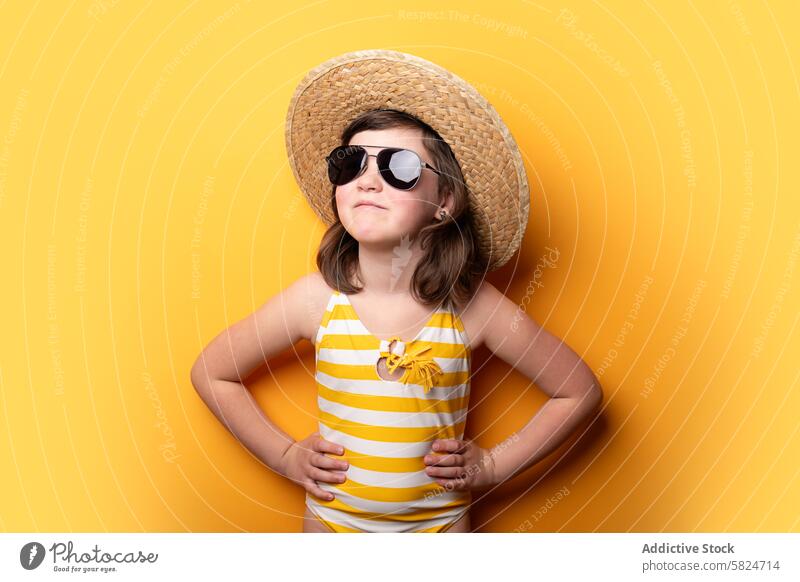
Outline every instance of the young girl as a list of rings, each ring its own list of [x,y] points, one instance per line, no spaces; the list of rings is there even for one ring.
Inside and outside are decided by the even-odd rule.
[[[297,280],[254,313],[217,336],[200,355],[192,370],[193,385],[218,418],[265,464],[306,489],[305,532],[468,532],[472,491],[490,488],[520,473],[553,451],[596,409],[602,399],[598,382],[584,362],[567,346],[540,326],[482,277],[506,262],[518,247],[527,222],[528,190],[519,152],[505,125],[487,102],[464,81],[428,61],[393,51],[356,51],[330,60],[310,72],[295,91],[287,120],[287,147],[293,171],[311,206],[329,226],[316,257],[319,270]],[[483,346],[527,376],[552,398],[520,432],[487,450],[464,436],[469,394],[472,352]],[[304,338],[315,345],[320,430],[297,442],[269,420],[240,381],[250,370]]]

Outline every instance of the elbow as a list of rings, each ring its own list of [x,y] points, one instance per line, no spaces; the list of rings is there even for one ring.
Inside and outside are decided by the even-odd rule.
[[[211,384],[213,379],[209,373],[203,355],[201,354],[192,366],[190,373],[190,380],[195,390],[202,394]]]
[[[597,378],[593,376],[592,378],[592,382],[587,392],[586,397],[593,411],[599,409],[602,404],[604,396],[602,388]]]

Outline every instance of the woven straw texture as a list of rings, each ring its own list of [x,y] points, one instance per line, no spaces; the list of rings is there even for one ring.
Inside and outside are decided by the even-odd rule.
[[[518,249],[528,221],[529,209],[529,186],[519,149],[505,124],[490,103],[465,81],[440,66],[410,54],[384,50],[364,50],[344,54],[329,60],[311,70],[297,86],[288,109],[285,130],[287,154],[295,179],[317,215],[329,226],[334,220],[330,199],[332,190],[324,158],[338,144],[343,129],[358,115],[371,109],[395,109],[413,114],[433,127],[451,147],[462,170],[479,227],[479,245],[490,261],[490,270],[501,268]]]

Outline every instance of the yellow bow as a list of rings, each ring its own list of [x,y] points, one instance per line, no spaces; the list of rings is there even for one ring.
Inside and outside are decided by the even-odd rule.
[[[432,357],[422,357],[422,354],[432,349],[432,345],[416,340],[409,345],[409,349],[405,349],[406,344],[396,337],[382,341],[380,351],[381,356],[386,357],[386,362],[389,373],[393,372],[399,367],[405,368],[404,374],[399,381],[407,383],[423,384],[425,393],[429,392],[437,380],[436,376],[444,373]],[[393,351],[389,352],[389,346],[396,341]],[[397,351],[401,353],[392,353]]]

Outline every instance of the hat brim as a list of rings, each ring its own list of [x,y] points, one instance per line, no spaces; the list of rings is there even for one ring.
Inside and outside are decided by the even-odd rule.
[[[330,204],[331,187],[324,158],[340,141],[341,132],[354,118],[367,111],[377,109],[394,109],[410,113],[433,127],[450,146],[461,168],[470,196],[470,202],[478,227],[478,244],[489,260],[489,270],[500,268],[519,248],[529,217],[529,185],[519,149],[509,130],[491,104],[467,82],[442,67],[414,55],[389,50],[364,50],[347,53],[328,60],[311,70],[296,87],[288,109],[285,128],[287,154],[295,179],[317,215],[329,226],[335,219]]]

